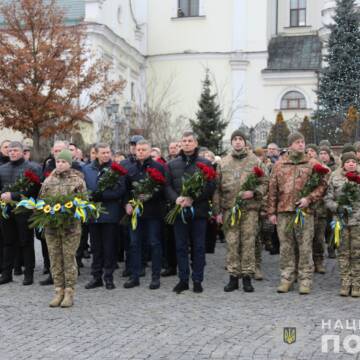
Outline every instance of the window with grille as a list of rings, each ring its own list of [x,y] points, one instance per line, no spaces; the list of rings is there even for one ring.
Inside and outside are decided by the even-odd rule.
[[[179,0],[178,3],[178,17],[186,17],[199,16],[199,0]]]
[[[283,97],[281,101],[281,109],[287,110],[296,109],[306,109],[306,100],[304,96],[304,95],[299,92],[295,91],[291,91],[286,93]]]
[[[306,0],[290,0],[290,27],[293,27],[306,26]]]

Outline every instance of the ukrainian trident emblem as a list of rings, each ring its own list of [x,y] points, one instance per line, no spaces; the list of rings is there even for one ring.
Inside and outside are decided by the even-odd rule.
[[[283,330],[283,341],[288,344],[292,344],[296,342],[296,328],[294,327],[285,327]]]

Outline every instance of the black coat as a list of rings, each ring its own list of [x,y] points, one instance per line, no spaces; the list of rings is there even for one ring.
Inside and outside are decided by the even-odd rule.
[[[154,168],[158,170],[165,176],[165,171],[164,166],[148,157],[142,165],[139,160],[134,162],[128,168],[128,174],[126,175],[127,181],[126,202],[130,201],[132,198],[133,183],[143,179],[146,177],[146,168]],[[163,218],[166,213],[165,192],[165,188],[166,187],[162,186],[159,191],[154,193],[153,197],[149,200],[143,203],[144,207],[142,218]]]
[[[121,218],[124,214],[124,212],[121,205],[125,190],[125,182],[122,176],[118,182],[114,189],[107,189],[101,194],[97,196],[96,201],[101,201],[106,213],[101,215],[95,222],[98,223],[118,223]],[[101,166],[97,160],[96,160],[84,166],[83,171],[87,188],[91,193],[96,193],[98,186],[98,182],[100,178],[104,173],[104,169],[110,167],[112,163],[111,161]]]
[[[178,157],[168,163],[168,170],[167,168],[168,179],[166,189],[166,195],[168,200],[174,203],[181,193],[184,174],[193,175],[198,169],[195,163],[200,162],[211,167],[211,163],[206,159],[198,156],[198,150],[197,148],[192,156],[188,157],[181,151]],[[195,211],[195,218],[208,218],[210,209],[209,201],[211,200],[216,188],[216,181],[211,181],[207,182],[201,195],[197,199],[193,199],[193,207]]]
[[[30,170],[41,178],[41,171],[40,167],[35,166],[28,161],[23,158],[16,161],[11,161],[5,164],[0,166],[0,184],[1,192],[6,191],[6,187],[13,184],[23,175],[26,170]],[[36,197],[40,189],[40,185],[38,186],[32,186],[30,191],[27,193],[11,193],[12,200],[17,201],[21,199],[21,195],[28,197]]]

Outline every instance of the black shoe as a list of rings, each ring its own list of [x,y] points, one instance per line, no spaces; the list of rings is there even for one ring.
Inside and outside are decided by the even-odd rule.
[[[125,269],[122,273],[122,277],[130,277],[131,275],[131,271],[127,269]]]
[[[32,285],[33,283],[33,276],[32,274],[30,275],[26,275],[24,276],[23,285],[25,286]]]
[[[43,286],[52,285],[54,284],[51,274],[49,274],[49,276],[45,279],[39,282],[40,285]]]
[[[168,269],[164,269],[161,273],[161,276],[164,277],[175,276],[177,273],[176,269],[172,268],[166,268]]]
[[[146,273],[145,271],[145,267],[143,268],[142,269],[140,272],[139,276],[141,277],[145,277]]]
[[[82,259],[80,257],[76,257],[76,260],[78,268],[83,268],[84,266],[83,262],[82,264]]]
[[[105,280],[105,287],[108,291],[109,290],[115,289],[115,286],[113,280]]]
[[[243,282],[243,290],[246,292],[253,292],[254,290],[254,289],[251,283],[251,279],[250,276],[243,276],[242,280]]]
[[[201,282],[194,282],[193,285],[193,292],[196,293],[201,293],[203,292],[203,288]]]
[[[149,289],[153,290],[161,288],[160,287],[160,279],[156,278],[157,279],[153,278],[149,286]]]
[[[128,289],[133,288],[140,285],[140,284],[138,279],[134,280],[136,279],[130,279],[124,284],[124,288]]]
[[[103,282],[101,278],[94,278],[88,282],[85,286],[85,289],[93,289],[98,287],[102,287],[103,286]]]
[[[11,275],[2,274],[0,277],[0,285],[8,283],[13,281],[13,280],[11,276]]]
[[[14,274],[15,276],[19,276],[23,274],[22,268],[21,267],[19,268],[15,268],[14,270]]]
[[[173,288],[173,291],[177,293],[178,294],[179,294],[184,291],[187,290],[189,290],[189,286],[188,282],[187,282],[180,280],[178,284]]]
[[[88,250],[86,248],[83,252],[83,258],[85,259],[89,259],[90,258],[90,254]]]
[[[235,290],[239,289],[239,280],[237,276],[230,275],[229,283],[224,287],[224,291],[227,292],[231,292]]]
[[[48,267],[44,267],[43,270],[42,274],[44,275],[49,274],[50,274],[50,269]]]
[[[336,257],[336,253],[335,249],[331,246],[328,246],[328,257],[332,259],[335,259]]]

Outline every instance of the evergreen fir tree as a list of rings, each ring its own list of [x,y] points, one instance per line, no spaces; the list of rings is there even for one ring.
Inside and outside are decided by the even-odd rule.
[[[318,102],[319,108],[316,113],[319,137],[328,139],[333,143],[339,143],[341,140],[341,125],[345,118],[348,108],[352,105],[359,109],[360,107],[360,15],[354,0],[336,0],[337,4],[334,17],[334,23],[328,26],[330,33],[328,44],[328,53],[324,58],[326,66],[321,71],[318,95]]]
[[[222,141],[225,130],[228,124],[229,123],[222,119],[222,112],[219,105],[216,102],[217,93],[211,95],[211,81],[209,75],[209,71],[207,68],[203,85],[202,93],[198,103],[200,108],[196,113],[197,119],[195,120],[190,120],[191,127],[198,137],[199,145],[207,148],[217,154],[223,154]]]
[[[305,143],[308,144],[315,143],[314,134],[314,127],[310,120],[309,120],[308,116],[305,116],[302,123],[301,124],[299,130],[299,132],[303,134],[305,139]]]
[[[282,112],[279,112],[277,115],[275,124],[271,127],[270,133],[268,137],[267,143],[275,143],[280,147],[282,148],[287,147],[287,139],[290,133],[287,124],[284,120]]]

